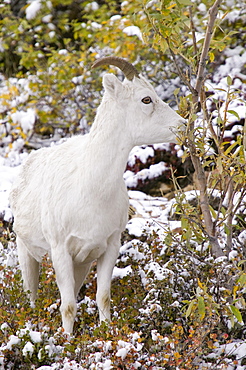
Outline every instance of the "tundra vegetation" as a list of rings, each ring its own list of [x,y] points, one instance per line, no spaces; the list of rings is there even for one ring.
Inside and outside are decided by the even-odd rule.
[[[124,234],[116,267],[129,273],[116,276],[112,282],[112,324],[99,326],[95,301],[96,283],[95,268],[91,271],[88,281],[81,290],[74,336],[69,341],[60,328],[59,295],[49,257],[44,258],[40,272],[41,280],[35,307],[31,307],[23,290],[15,249],[15,236],[6,214],[1,214],[0,319],[0,364],[5,368],[36,369],[44,365],[59,369],[111,369],[246,369],[245,350],[245,286],[246,282],[245,265],[246,258],[245,209],[246,184],[245,173],[246,140],[245,129],[245,102],[246,60],[244,46],[246,41],[245,24],[246,8],[240,1],[137,1],[122,2],[110,1],[35,1],[29,5],[24,2],[19,10],[14,2],[1,4],[0,26],[1,118],[0,133],[1,137],[0,154],[2,163],[8,166],[18,166],[29,151],[77,133],[88,132],[101,96],[101,79],[99,71],[89,69],[96,58],[113,54],[126,58],[154,84],[165,100],[178,107],[178,113],[188,120],[187,129],[180,137],[180,146],[150,147],[146,161],[140,154],[148,148],[140,148],[128,161],[127,172],[134,174],[135,181],[129,182],[129,189],[140,190],[156,195],[152,181],[172,183],[171,192],[165,195],[171,200],[166,208],[169,219],[179,221],[177,229],[159,223],[154,229],[147,224],[140,236],[132,235],[129,226]],[[170,165],[153,179],[137,175],[160,161]],[[187,192],[187,185],[196,192]],[[187,181],[192,177],[192,184]]]

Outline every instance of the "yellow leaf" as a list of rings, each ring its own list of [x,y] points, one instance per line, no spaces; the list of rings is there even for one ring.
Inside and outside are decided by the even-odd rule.
[[[237,285],[233,287],[233,298],[235,299],[236,298],[236,294],[239,288]]]
[[[167,9],[171,9],[175,7],[176,5],[176,3],[171,4],[168,8],[167,6]]]
[[[17,87],[12,85],[9,89],[9,90],[11,94],[15,94],[18,93],[18,88]]]
[[[213,341],[210,340],[207,342],[208,348],[212,349],[216,348],[216,347],[213,342]]]
[[[200,280],[198,277],[198,286],[203,290],[204,289],[204,285]]]
[[[179,359],[181,356],[178,352],[174,352],[174,357],[175,359]]]
[[[211,62],[213,62],[215,58],[215,56],[213,52],[209,52],[209,58]]]
[[[5,93],[5,94],[0,95],[0,99],[9,100],[11,96],[9,93]]]

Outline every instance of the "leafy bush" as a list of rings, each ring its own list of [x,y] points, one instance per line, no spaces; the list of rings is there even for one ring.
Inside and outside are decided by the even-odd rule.
[[[241,319],[245,312],[245,299],[244,295],[246,275],[240,268],[240,256],[236,256],[229,265],[224,259],[215,263],[207,254],[207,250],[199,251],[182,240],[182,235],[176,234],[177,243],[167,244],[158,235],[164,231],[157,228],[152,233],[145,235],[145,242],[136,239],[123,245],[117,264],[119,277],[115,277],[112,284],[112,322],[110,327],[97,327],[98,315],[95,302],[96,282],[96,275],[93,269],[81,294],[81,300],[79,304],[74,336],[69,339],[60,329],[59,297],[52,266],[47,258],[43,262],[40,277],[40,287],[35,307],[30,307],[27,297],[22,288],[19,271],[14,263],[11,268],[5,267],[1,282],[2,286],[1,309],[1,346],[0,351],[3,364],[8,364],[9,368],[17,368],[46,365],[57,363],[57,370],[66,363],[93,368],[97,364],[110,363],[112,367],[133,368],[155,366],[179,366],[186,369],[190,366],[195,369],[204,361],[211,363],[207,357],[216,348],[237,338],[242,339],[245,334]],[[224,361],[223,354],[214,361]]]

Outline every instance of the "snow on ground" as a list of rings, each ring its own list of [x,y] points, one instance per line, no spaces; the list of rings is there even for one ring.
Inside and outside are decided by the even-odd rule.
[[[0,166],[0,218],[4,218],[3,219],[8,222],[12,219],[12,212],[9,205],[9,201],[8,199],[10,190],[13,183],[19,171],[20,167],[20,166],[16,167],[12,167],[1,165]]]
[[[169,201],[165,198],[159,197],[151,197],[139,191],[128,191],[130,204],[135,210],[135,214],[129,221],[126,228],[133,241],[124,244],[120,249],[121,261],[125,258],[126,254],[138,261],[144,260],[145,256],[138,249],[138,241],[134,242],[134,238],[138,238],[145,233],[150,235],[154,231],[162,241],[165,236],[166,230],[173,230],[181,227],[181,222],[169,220],[169,216],[175,204],[175,199]],[[133,368],[137,369],[142,367],[138,361],[143,355],[141,351],[143,346],[138,340],[139,333],[135,332],[135,337],[128,338],[128,341],[118,340],[116,347],[112,350],[110,341],[93,342],[91,345],[96,350],[89,355],[88,363],[91,367],[85,367],[73,360],[64,358],[62,363],[63,369],[82,369],[86,368],[95,369],[113,369],[113,363],[110,355],[123,360],[129,356],[136,355],[136,360]],[[32,355],[41,341],[47,341],[45,348],[50,357],[57,356],[62,353],[63,347],[57,344],[55,338],[46,334],[32,329],[27,322],[27,327],[14,335],[11,335],[6,343],[0,345],[0,370],[1,368],[1,351],[3,353],[23,344],[22,355],[27,358]],[[0,165],[0,214],[4,215],[4,220],[9,222],[12,218],[12,214],[8,203],[8,195],[12,184],[19,171],[20,166],[13,167]],[[244,341],[236,341],[227,345],[218,345],[202,365],[201,369],[209,369],[212,363],[223,354],[230,355],[232,354],[236,360],[240,360],[245,354],[246,349]],[[151,261],[139,272],[144,288],[149,282],[147,277],[152,272],[156,279],[161,281],[168,278],[172,280],[172,272],[165,264],[161,265],[155,261]],[[6,253],[5,259],[0,260],[0,264],[15,268],[17,263],[15,246],[13,245]],[[158,302],[152,303],[146,299],[145,308],[140,309],[140,314],[148,317],[153,310],[160,313],[162,309]],[[113,272],[113,279],[122,278],[132,274],[132,267],[129,265],[125,267],[121,268],[116,265]],[[87,307],[86,311],[90,314],[94,314],[96,310],[95,302],[86,296],[77,306],[85,304]],[[36,370],[55,370],[61,369],[61,365],[55,361],[51,366],[41,366]],[[236,365],[232,366],[230,360],[227,366],[222,368],[226,370],[245,370],[246,366]],[[161,337],[159,333],[152,330],[152,338],[156,338],[156,343],[168,341],[166,337]],[[54,303],[46,309],[51,313],[58,309],[59,303]],[[195,191],[190,191],[186,193],[186,200],[194,198],[197,195]],[[8,332],[8,323],[2,323],[0,330]],[[154,369],[162,369],[159,367],[151,367]],[[103,349],[98,353],[98,347]],[[142,157],[146,154],[143,149]],[[112,314],[117,316],[117,311]],[[137,152],[141,149],[135,148]],[[130,179],[134,182],[134,177]]]

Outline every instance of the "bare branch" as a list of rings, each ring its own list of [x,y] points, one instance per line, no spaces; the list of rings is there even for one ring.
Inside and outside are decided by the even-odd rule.
[[[235,193],[235,189],[234,188],[232,179],[230,179],[227,194],[227,196],[229,200],[228,208],[227,229],[227,237],[226,248],[228,255],[232,247],[232,236],[233,216],[234,216],[233,211],[233,201]]]
[[[199,158],[196,153],[196,148],[194,143],[190,139],[188,144],[193,165],[197,174],[198,184],[200,192],[200,205],[204,220],[205,227],[211,246],[212,254],[216,257],[224,256],[224,254],[218,243],[215,227],[210,210],[209,206],[209,202],[207,190],[207,185],[205,173]]]
[[[207,232],[211,247],[212,253],[215,257],[224,256],[224,254],[218,242],[216,229],[216,225],[213,221],[209,205],[209,200],[207,190],[207,183],[204,169],[196,150],[196,146],[194,140],[194,123],[191,118],[188,134],[187,146],[189,147],[192,162],[196,172],[198,181],[198,187],[200,191],[200,205],[204,220],[204,224]],[[204,88],[204,77],[209,48],[214,31],[214,25],[218,12],[219,6],[222,0],[215,0],[214,4],[209,10],[209,19],[207,27],[203,46],[198,68],[198,72],[195,87],[196,94],[193,93],[193,98],[194,108],[197,104],[199,96],[200,98],[202,109],[205,115],[205,118],[209,124],[212,135],[217,143],[217,137],[214,131],[207,113],[207,110],[205,102],[206,98]],[[195,49],[196,41],[193,26],[193,43]],[[190,16],[192,15],[190,9]]]

